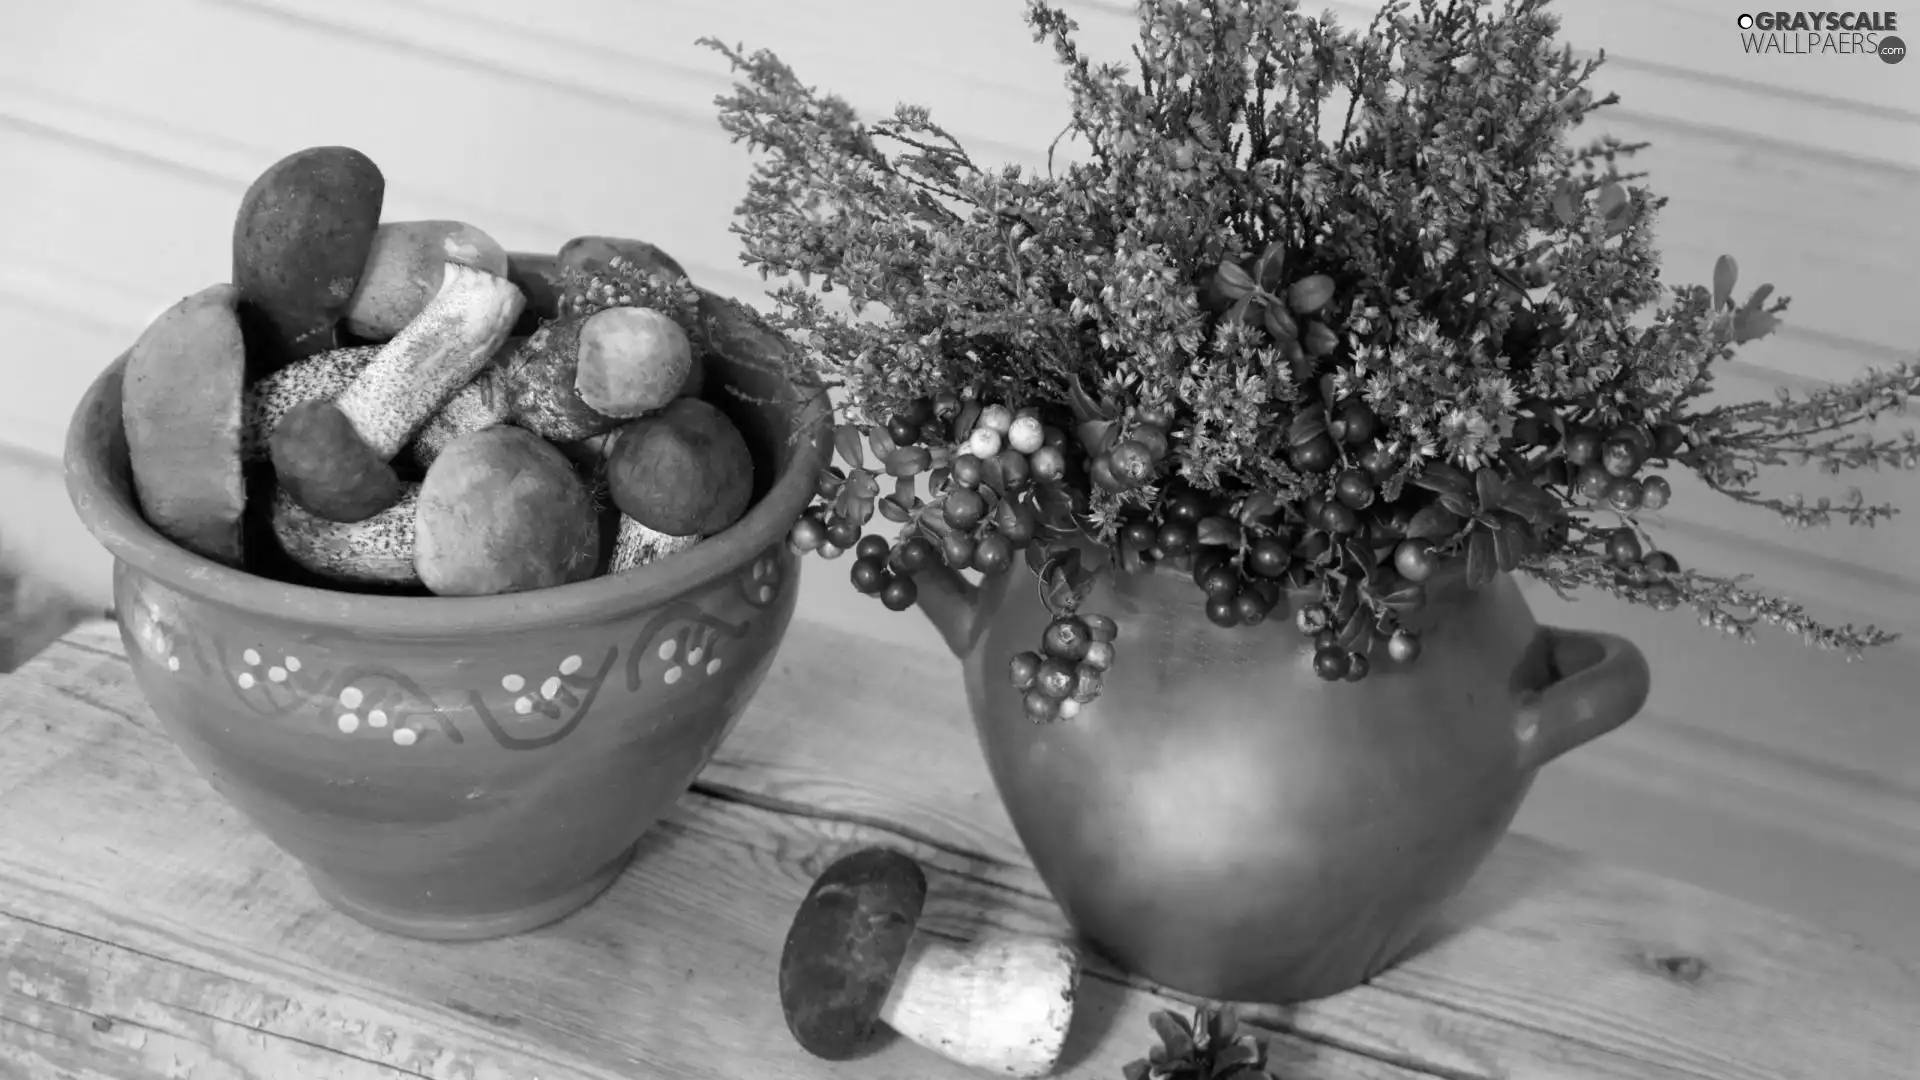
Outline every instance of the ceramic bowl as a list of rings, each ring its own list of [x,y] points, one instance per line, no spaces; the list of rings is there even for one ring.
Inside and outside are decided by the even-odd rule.
[[[562,918],[590,902],[626,868],[640,836],[687,790],[759,686],[794,611],[799,565],[783,541],[811,496],[828,446],[829,415],[763,364],[720,354],[709,359],[706,397],[730,413],[756,456],[757,501],[735,526],[658,565],[551,589],[479,598],[366,595],[289,584],[222,566],[174,545],[144,522],[133,498],[121,416],[122,356],[94,382],[75,413],[64,454],[70,497],[84,523],[113,556],[116,615],[136,681],[169,736],[212,786],[306,870],[319,894],[341,911],[381,930],[428,939],[476,939],[520,933]],[[550,282],[551,260],[516,257],[519,273]]]

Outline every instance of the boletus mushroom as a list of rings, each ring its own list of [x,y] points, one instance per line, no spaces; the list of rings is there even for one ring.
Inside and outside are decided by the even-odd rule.
[[[655,562],[695,546],[703,538],[700,534],[672,535],[649,528],[618,509],[616,504],[614,512],[618,517],[605,574],[616,574]],[[613,431],[563,446],[563,452],[568,452],[603,491],[607,488],[607,462],[614,443],[625,429],[617,428]]]
[[[622,513],[650,529],[671,536],[710,536],[730,526],[744,514],[753,499],[754,469],[751,453],[741,432],[718,408],[698,398],[679,398],[655,414],[623,424],[608,453],[606,476],[610,497]]]
[[[465,434],[447,443],[419,484],[406,484],[397,503],[361,521],[342,523],[311,514],[282,491],[273,502],[273,531],[283,551],[307,571],[342,584],[422,585],[438,595],[489,595],[545,588],[591,577],[600,553],[599,521],[588,490],[561,452],[525,430],[501,426]]]
[[[359,283],[342,312],[342,320],[350,333],[368,341],[382,341],[398,333],[431,301],[442,284],[442,263],[454,262],[505,278],[509,260],[503,247],[484,231],[464,222],[449,220],[383,222],[376,229]]]
[[[439,595],[487,595],[551,587],[581,580],[593,575],[600,556],[599,518],[589,490],[563,453],[533,433],[514,426],[496,426],[462,435],[443,447],[421,482],[415,516],[414,559],[422,584]]]
[[[508,366],[513,412],[518,424],[555,442],[574,442],[610,430],[626,420],[658,410],[679,395],[693,363],[692,344],[683,328],[668,315],[643,307],[622,306],[562,317],[539,328],[518,351]]]
[[[122,411],[135,498],[146,521],[167,538],[200,555],[236,567],[242,563],[242,519],[247,499],[242,469],[243,413],[246,359],[238,308],[241,292],[234,286],[220,283],[184,298],[162,313],[138,338],[128,354],[122,382]]]
[[[874,846],[845,855],[822,872],[801,903],[785,941],[779,968],[780,1001],[789,1030],[806,1051],[831,1062],[850,1059],[872,1046],[882,1024],[903,1037],[957,1063],[1005,1076],[1039,1078],[1057,1067],[1071,1022],[1079,968],[1073,949],[1062,940],[994,931],[961,945],[917,932],[928,888],[924,873],[911,856]]]
[[[447,261],[440,291],[403,330],[387,343],[336,398],[301,403],[288,410],[272,431],[268,445],[276,476],[288,495],[311,513],[343,524],[363,520],[396,503],[403,491],[390,462],[458,389],[470,382],[504,342],[524,304],[523,294],[505,278]]]

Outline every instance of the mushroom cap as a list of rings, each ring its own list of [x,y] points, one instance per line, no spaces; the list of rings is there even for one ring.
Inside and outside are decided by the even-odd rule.
[[[529,338],[510,363],[512,406],[519,424],[553,441],[574,441],[612,428],[622,420],[653,412],[678,396],[693,365],[693,348],[685,330],[670,317],[651,308],[610,307],[582,315],[570,315],[542,328]]]
[[[403,493],[402,483],[392,467],[365,443],[349,418],[328,399],[297,404],[280,419],[269,439],[270,456],[280,488],[299,505],[320,518],[349,524],[367,519],[398,502]]]
[[[135,496],[145,519],[161,534],[199,555],[234,566],[241,565],[243,544],[241,526],[246,497],[243,475],[243,400],[246,360],[238,308],[240,293],[233,285],[214,285],[183,299],[162,313],[141,335],[129,352],[123,380],[122,408]]]
[[[588,489],[565,456],[547,441],[521,428],[500,425],[463,435],[444,447],[422,480],[415,522],[415,562],[423,584],[439,595],[491,595],[556,586],[590,577],[598,563],[601,544],[600,522]]]
[[[651,529],[671,536],[712,535],[735,523],[745,512],[752,500],[754,471],[751,454],[741,431],[716,407],[699,399],[681,397],[656,414],[631,421],[621,429],[609,453],[606,472],[610,495],[621,511]]]
[[[872,1037],[920,917],[928,886],[917,861],[899,851],[876,847],[859,850],[836,861],[816,880],[799,907],[784,944],[779,971],[780,1001],[789,1030],[804,1049],[825,1060],[845,1060],[859,1053]]]

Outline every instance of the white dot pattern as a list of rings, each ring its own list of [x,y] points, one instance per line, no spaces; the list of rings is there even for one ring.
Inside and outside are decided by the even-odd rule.
[[[418,737],[417,732],[410,728],[398,728],[393,731],[392,738],[395,744],[403,747],[414,745]]]
[[[241,689],[251,689],[255,684],[255,678],[251,673],[245,672],[241,672],[237,677],[236,681]]]
[[[287,669],[281,666],[276,665],[269,668],[267,674],[270,681],[277,683],[286,681],[288,674]]]
[[[533,710],[534,702],[530,697],[522,696],[515,700],[514,705],[514,710],[517,714],[524,715],[530,714]]]
[[[360,723],[360,719],[355,713],[349,712],[340,715],[337,721],[337,726],[341,732],[350,734],[358,730]]]
[[[389,719],[384,710],[376,708],[369,711],[366,716],[366,721],[369,726],[377,729],[386,727]]]
[[[245,664],[249,666],[257,666],[261,661],[261,656],[255,649],[249,648],[243,651],[242,658]]]
[[[349,686],[342,689],[339,693],[340,704],[347,709],[357,709],[364,699],[363,693],[356,687]]]
[[[542,684],[541,691],[542,696],[550,700],[556,697],[560,691],[562,684],[561,679],[557,677],[550,677]]]
[[[508,693],[518,693],[525,685],[525,681],[519,674],[508,674],[502,678],[501,685]]]
[[[564,658],[559,666],[559,673],[564,676],[573,674],[581,668],[583,661],[579,655],[575,654]]]

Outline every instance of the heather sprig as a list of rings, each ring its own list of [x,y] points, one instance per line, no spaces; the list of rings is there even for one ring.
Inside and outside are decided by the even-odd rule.
[[[1142,0],[1132,65],[1097,63],[1078,48],[1073,21],[1046,0],[1029,0],[1027,23],[1063,68],[1080,160],[1035,171],[981,163],[919,106],[868,124],[845,101],[807,86],[774,55],[714,43],[741,80],[719,103],[722,125],[758,157],[734,226],[747,264],[776,279],[774,323],[793,337],[802,374],[843,394],[839,459],[792,539],[799,550],[855,554],[854,583],[895,608],[914,603],[916,574],[941,566],[1000,574],[1024,557],[1066,629],[1011,665],[1036,720],[1072,714],[1093,696],[1113,650],[1076,606],[1094,572],[1190,572],[1219,625],[1256,624],[1290,603],[1325,678],[1364,678],[1375,647],[1410,662],[1420,645],[1400,620],[1426,603],[1425,581],[1451,563],[1477,588],[1500,572],[1525,572],[1566,593],[1590,588],[1663,609],[1690,605],[1705,623],[1741,637],[1765,623],[1850,654],[1891,639],[1877,628],[1824,627],[1801,609],[1656,551],[1638,518],[1673,496],[1663,469],[1690,469],[1711,489],[1799,525],[1872,524],[1895,512],[1858,496],[1769,495],[1759,487],[1769,468],[1813,464],[1828,472],[1920,465],[1920,443],[1867,430],[1920,386],[1913,364],[1796,398],[1703,407],[1717,365],[1774,329],[1787,303],[1765,285],[1736,298],[1737,266],[1722,257],[1708,285],[1664,285],[1653,229],[1666,203],[1623,166],[1640,146],[1575,131],[1616,99],[1589,89],[1600,59],[1575,61],[1545,0],[1395,2],[1357,31],[1284,0]],[[897,538],[862,535],[875,513],[899,527]]]

